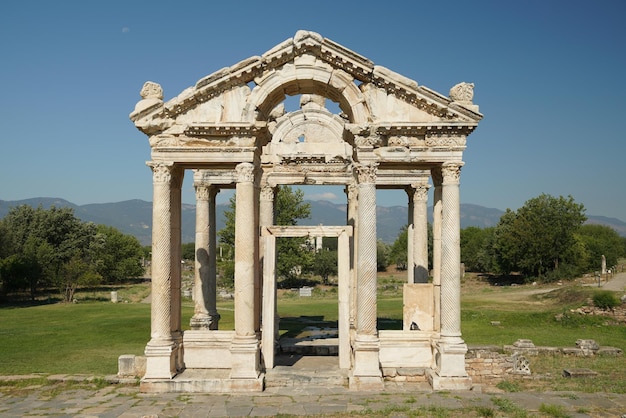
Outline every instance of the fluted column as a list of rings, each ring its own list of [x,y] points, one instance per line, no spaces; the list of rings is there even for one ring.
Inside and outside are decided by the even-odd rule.
[[[440,168],[432,170],[431,174],[434,186],[433,201],[433,281],[434,303],[434,331],[440,331],[441,327],[441,305],[440,301],[441,279],[441,220],[442,214],[441,210],[442,206],[441,198],[442,194],[442,183],[443,181]]]
[[[216,188],[199,182],[195,184],[196,196],[196,222],[195,245],[195,265],[194,298],[195,305],[194,314],[190,322],[191,329],[207,329],[214,330],[218,329],[219,316],[216,306],[216,256],[215,197],[220,190]]]
[[[257,378],[259,374],[259,364],[258,341],[255,330],[255,273],[258,239],[255,226],[254,185],[254,166],[250,163],[240,163],[236,168],[237,181],[236,188],[235,253],[235,335],[231,348],[232,365],[231,378]]]
[[[411,265],[413,272],[413,283],[427,283],[429,278],[428,261],[428,229],[427,210],[428,194],[429,184],[419,183],[411,186],[414,192],[413,203],[413,243],[412,247],[413,251],[413,264]]]
[[[172,259],[171,266],[172,271],[171,280],[171,328],[172,336],[176,345],[175,359],[177,371],[184,370],[184,364],[183,353],[181,349],[183,340],[182,325],[182,296],[181,292],[182,278],[181,260],[182,244],[182,186],[184,174],[184,170],[177,168],[172,171],[171,194],[171,255]]]
[[[442,169],[443,180],[442,189],[442,244],[441,289],[441,301],[443,309],[441,315],[441,334],[443,338],[460,340],[461,331],[460,322],[460,196],[459,189],[460,171],[463,164],[460,162],[443,164]]]
[[[151,324],[151,338],[146,347],[145,352],[147,361],[145,379],[168,379],[176,374],[175,351],[175,345],[171,332],[172,310],[171,304],[172,300],[171,290],[172,278],[172,190],[172,181],[175,168],[172,163],[166,163],[148,162],[153,174],[153,216],[151,277],[152,281]]]
[[[430,376],[434,390],[455,389],[468,389],[472,382],[465,369],[465,355],[467,351],[467,346],[461,337],[460,293],[460,199],[459,186],[460,172],[463,162],[445,162],[441,167],[442,182],[441,193],[441,286],[440,307],[441,321],[440,340],[434,345],[437,352],[436,357],[435,373]]]
[[[381,374],[378,355],[379,351],[379,342],[377,328],[377,259],[376,208],[376,176],[377,164],[361,164],[356,167],[358,178],[358,203],[357,214],[358,232],[357,287],[356,335],[354,351],[354,367],[351,385],[356,388],[374,388],[382,386]]]
[[[357,246],[358,227],[356,226],[358,190],[358,186],[353,182],[345,187],[345,192],[347,196],[347,207],[346,224],[353,227],[353,232],[349,239],[350,255],[350,260],[349,264],[350,268],[349,275],[349,288],[350,292],[349,299],[349,319],[351,332],[356,329],[356,270],[355,266]]]

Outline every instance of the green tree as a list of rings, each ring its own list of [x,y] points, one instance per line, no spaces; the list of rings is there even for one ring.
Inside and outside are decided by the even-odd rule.
[[[389,260],[390,249],[389,245],[385,243],[381,240],[377,240],[377,271],[381,272],[385,271],[390,263]]]
[[[482,228],[471,226],[461,230],[460,236],[461,248],[461,259],[464,264],[467,271],[480,272],[490,272],[492,267],[491,256],[489,250],[492,240],[494,228]]]
[[[328,249],[323,248],[316,253],[314,257],[313,264],[313,273],[318,275],[322,277],[324,284],[329,284],[329,276],[333,275],[337,275],[338,269],[337,251],[332,251]]]
[[[186,243],[182,244],[181,253],[181,258],[184,260],[189,260],[194,261],[195,259],[195,242],[189,242],[191,243]]]
[[[107,283],[118,283],[126,279],[143,276],[144,270],[142,262],[144,254],[143,248],[137,238],[131,235],[124,234],[113,227],[102,225],[97,225],[97,234],[91,248],[94,252],[93,257],[98,275],[102,277]]]
[[[61,276],[63,280],[58,280],[57,284],[62,295],[64,301],[69,302],[74,300],[74,296],[78,287],[92,286],[99,284],[102,278],[96,271],[94,264],[88,260],[82,258],[76,253],[69,261],[63,264]]]
[[[407,270],[408,258],[407,254],[408,248],[408,230],[406,225],[400,231],[398,236],[392,245],[389,254],[389,263],[395,263],[397,268],[401,270]]]
[[[496,249],[497,264],[502,272],[509,273],[516,270],[529,277],[543,277],[547,272],[556,272],[563,263],[570,266],[575,264],[578,247],[575,234],[586,219],[584,212],[584,206],[575,202],[571,196],[567,198],[561,197],[557,198],[543,194],[538,197],[529,200],[516,212],[509,210],[502,216],[499,223],[494,232],[495,236],[494,245]]]
[[[626,254],[626,249],[624,245],[624,239],[613,229],[605,225],[591,224],[587,224],[581,226],[577,233],[578,238],[582,241],[587,251],[586,262],[584,266],[586,271],[599,271],[601,268],[601,259],[604,254],[607,266],[612,266],[617,265],[618,259]]]
[[[278,277],[289,282],[296,278],[302,271],[310,271],[313,259],[313,253],[307,244],[306,238],[279,238],[276,243],[276,251],[278,258],[276,269]],[[304,193],[299,189],[294,190],[289,186],[279,186],[275,195],[274,204],[275,225],[297,225],[298,220],[310,218],[310,204],[304,202]],[[235,240],[236,196],[230,198],[230,208],[224,212],[225,220],[225,227],[218,232],[220,242],[234,248]]]

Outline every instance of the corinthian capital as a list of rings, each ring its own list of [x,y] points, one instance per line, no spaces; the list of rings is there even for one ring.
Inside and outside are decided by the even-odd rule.
[[[448,163],[443,163],[441,170],[442,174],[444,183],[454,183],[458,184],[460,181],[460,177],[461,167],[465,164],[462,162],[452,162]]]
[[[425,183],[416,183],[411,185],[414,194],[413,197],[414,201],[427,201],[428,199],[428,191],[430,187],[430,185]]]
[[[245,182],[254,182],[254,165],[250,163],[245,162],[237,165],[236,168],[236,180],[238,183]]]
[[[153,173],[153,183],[171,183],[174,172],[174,164],[170,162],[160,162],[150,161],[146,163],[151,169]]]
[[[275,188],[267,185],[262,187],[261,188],[260,195],[260,199],[266,201],[274,201],[275,195]]]
[[[366,164],[356,163],[355,167],[357,171],[358,180],[360,184],[365,183],[376,183],[376,178],[378,163],[370,163]]]

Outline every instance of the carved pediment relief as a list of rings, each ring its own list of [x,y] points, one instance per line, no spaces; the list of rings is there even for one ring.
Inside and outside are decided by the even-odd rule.
[[[454,88],[450,98],[435,92],[382,66],[378,66],[366,58],[314,32],[298,31],[296,35],[259,56],[252,57],[207,76],[169,101],[163,103],[161,87],[152,81],[143,88],[142,99],[129,116],[138,128],[149,135],[159,134],[175,125],[190,125],[202,123],[252,123],[257,120],[268,120],[271,110],[284,99],[285,94],[313,94],[327,97],[337,102],[351,123],[437,122],[460,122],[477,123],[482,117],[472,102],[471,85],[466,83]]]

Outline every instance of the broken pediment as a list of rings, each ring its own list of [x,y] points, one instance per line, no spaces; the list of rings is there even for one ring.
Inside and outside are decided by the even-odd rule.
[[[459,122],[476,125],[482,116],[472,101],[472,84],[465,83],[455,86],[448,97],[435,92],[412,80],[374,63],[366,58],[314,32],[298,31],[294,37],[283,42],[260,56],[251,57],[230,67],[223,68],[204,78],[169,101],[164,102],[161,86],[152,82],[146,83],[142,92],[142,99],[129,116],[137,128],[150,135],[182,131],[171,127],[178,125],[241,123],[253,124],[257,121],[269,121],[271,112],[288,96],[307,94],[328,98],[336,103],[350,123],[402,123]]]

